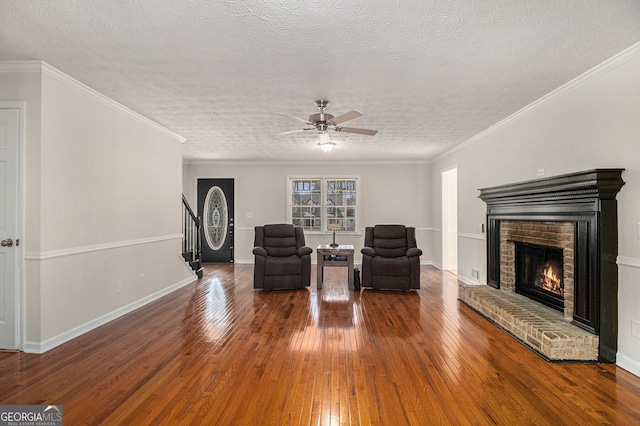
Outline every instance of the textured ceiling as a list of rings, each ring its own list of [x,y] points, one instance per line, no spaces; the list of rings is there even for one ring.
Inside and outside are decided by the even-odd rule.
[[[428,160],[466,140],[640,40],[640,1],[634,0],[446,0],[306,0],[218,1],[210,0],[4,0],[0,2],[0,60],[41,60],[187,139],[184,148],[184,159],[247,160]],[[335,116],[356,108],[366,115],[344,125],[380,130],[376,137],[331,133],[336,149],[328,154],[317,149],[318,135],[307,131],[284,136],[279,134],[300,127],[298,122],[274,114],[278,112],[304,118],[317,111],[313,101],[319,97],[330,101],[327,111]]]

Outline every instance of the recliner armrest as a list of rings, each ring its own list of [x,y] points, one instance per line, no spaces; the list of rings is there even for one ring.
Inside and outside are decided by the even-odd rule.
[[[257,256],[265,257],[267,256],[267,252],[265,248],[261,247],[254,247],[253,252],[253,254]]]
[[[365,255],[373,257],[376,256],[376,252],[374,248],[370,247],[364,247],[361,249],[361,253]]]
[[[409,248],[406,253],[407,257],[414,257],[421,256],[423,253],[421,249],[417,248]]]
[[[302,256],[311,254],[313,250],[310,247],[304,246],[297,248],[297,255],[301,257]]]

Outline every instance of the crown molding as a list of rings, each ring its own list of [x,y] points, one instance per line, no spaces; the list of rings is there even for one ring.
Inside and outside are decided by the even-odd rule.
[[[410,160],[386,161],[345,160],[325,161],[327,160],[307,161],[284,160],[278,161],[248,160],[227,160],[183,159],[183,164],[190,165],[209,165],[232,166],[311,166],[315,165],[328,166],[360,166],[383,165],[429,165],[431,161],[425,160],[418,160],[414,161]]]
[[[35,73],[39,73],[43,71],[43,66],[44,62],[40,61],[30,60],[19,60],[15,61],[0,61],[0,73],[27,73],[31,72]]]
[[[82,83],[43,61],[32,61],[0,61],[0,73],[39,73],[52,79],[83,95],[112,109],[120,112],[141,123],[161,132],[168,136],[177,140],[181,143],[187,142],[185,138],[151,120]]]
[[[542,97],[481,132],[435,157],[432,161],[437,161],[466,147],[484,139],[487,136],[517,120],[521,117],[560,98],[565,95],[595,80],[623,65],[629,61],[634,59],[640,55],[640,41],[610,58]]]

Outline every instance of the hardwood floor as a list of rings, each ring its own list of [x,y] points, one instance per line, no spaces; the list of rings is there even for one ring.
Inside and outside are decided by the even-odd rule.
[[[612,424],[628,425],[640,423],[640,379],[612,364],[549,364],[457,300],[457,282],[454,276],[431,267],[422,267],[422,290],[409,293],[347,290],[344,268],[328,268],[323,290],[312,289],[268,292],[253,291],[251,265],[206,265],[204,278],[136,311],[42,355],[0,352],[0,404],[63,404],[66,425],[118,424],[293,425],[373,424],[377,425],[488,424],[510,425],[533,424],[573,425]]]

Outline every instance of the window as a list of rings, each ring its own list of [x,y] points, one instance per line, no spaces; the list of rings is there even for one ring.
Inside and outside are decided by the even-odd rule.
[[[307,231],[332,231],[357,232],[358,202],[358,178],[289,178],[289,221],[297,226],[301,226]]]
[[[291,220],[294,225],[304,227],[305,230],[318,231],[323,230],[322,221],[322,180],[318,179],[291,179]]]

